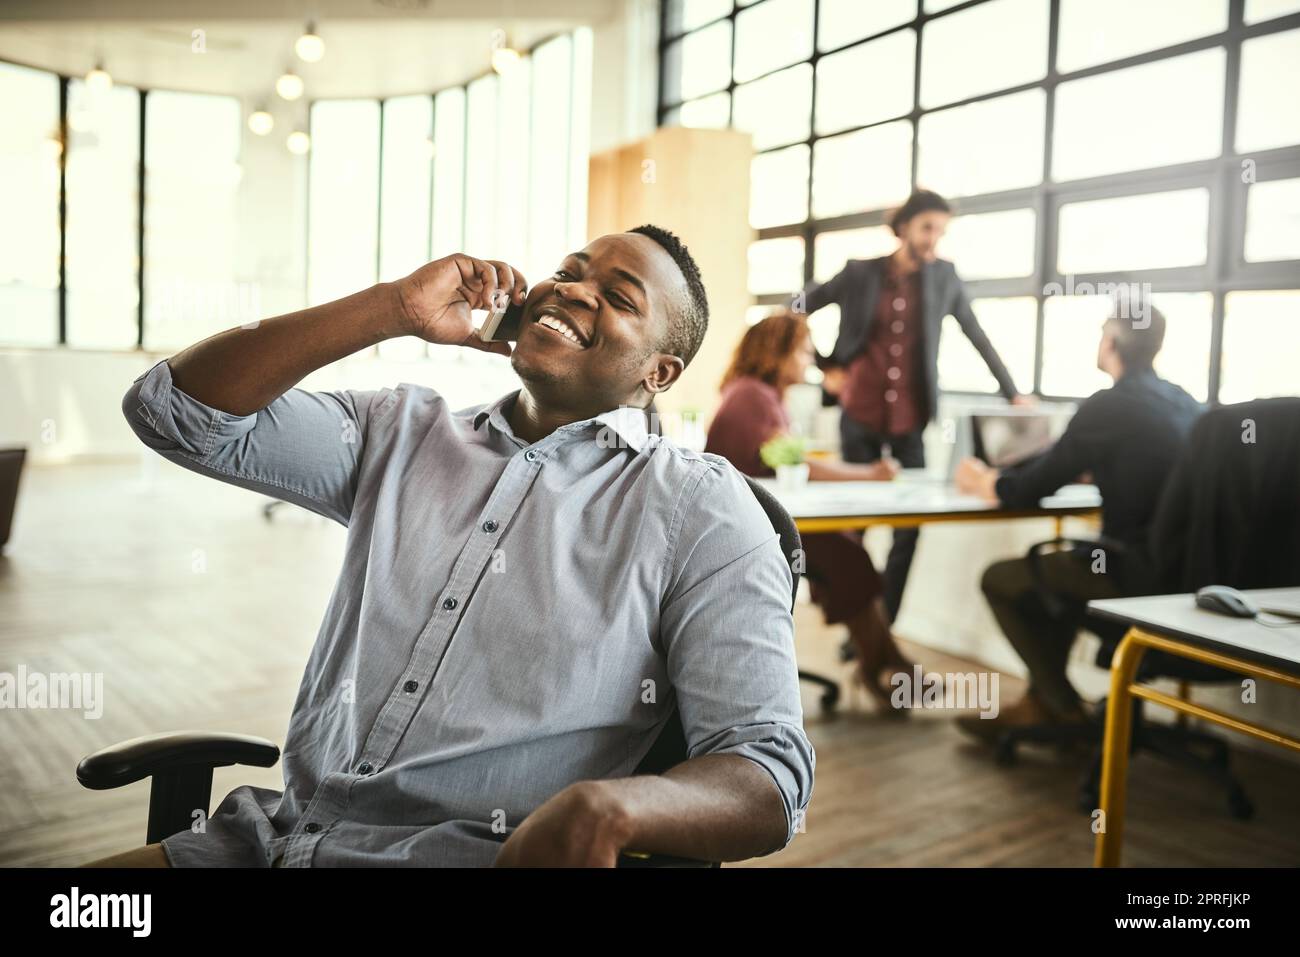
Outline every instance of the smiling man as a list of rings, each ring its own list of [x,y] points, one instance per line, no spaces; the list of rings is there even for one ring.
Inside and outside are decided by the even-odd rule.
[[[720,861],[771,853],[791,840],[811,794],[815,758],[802,726],[790,611],[791,572],[770,524],[741,477],[722,459],[681,449],[647,431],[646,405],[675,382],[697,351],[707,326],[707,301],[695,262],[672,233],[645,226],[595,240],[526,294],[524,278],[504,263],[453,255],[339,301],[214,335],[151,367],[123,398],[124,414],[143,442],[182,467],[301,505],[347,526],[345,557],[291,714],[283,756],[284,792],[243,786],[226,796],[201,833],[184,832],[100,863],[188,866],[469,865],[613,865],[624,848]],[[503,292],[525,307],[512,362],[524,387],[488,405],[454,412],[435,390],[407,383],[374,391],[309,392],[293,386],[316,368],[401,334],[510,355],[508,345],[481,341],[471,323],[471,309],[490,307]],[[631,776],[677,708],[690,758],[662,775]]]

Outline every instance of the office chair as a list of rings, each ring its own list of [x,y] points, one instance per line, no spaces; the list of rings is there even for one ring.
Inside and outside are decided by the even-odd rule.
[[[1060,538],[1033,546],[1027,556],[1042,599],[1049,612],[1061,614],[1066,604],[1045,585],[1039,557],[1051,547],[1099,547],[1130,565],[1139,583],[1134,594],[1191,593],[1208,584],[1227,584],[1241,589],[1283,587],[1300,583],[1300,427],[1300,398],[1286,397],[1223,406],[1204,413],[1193,428],[1186,448],[1161,491],[1145,554],[1136,554],[1112,541],[1084,542]],[[1143,720],[1142,700],[1134,701],[1132,751],[1144,750],[1198,772],[1223,789],[1231,815],[1243,821],[1252,817],[1255,808],[1229,768],[1229,747],[1220,736],[1189,727],[1183,715],[1172,727]],[[1045,727],[1009,730],[998,741],[998,758],[1004,763],[1014,762],[1016,745],[1022,741],[1061,742],[1081,738],[1096,743],[1093,764],[1080,785],[1079,807],[1089,813],[1098,806],[1101,763],[1100,743],[1105,713],[1104,700],[1093,724],[1086,728]],[[1159,652],[1148,652],[1137,674],[1140,682],[1162,677],[1177,680],[1184,698],[1190,683],[1240,683],[1241,675]],[[1126,627],[1091,615],[1083,626],[1103,640],[1096,663],[1107,670]]]
[[[15,513],[20,480],[26,456],[26,449],[22,447],[0,449],[0,551],[8,542]]]
[[[237,765],[272,767],[280,758],[280,749],[264,738],[220,732],[186,731],[148,735],[109,746],[82,759],[76,770],[78,781],[88,789],[105,791],[152,777],[146,844],[190,828],[195,808],[209,813],[213,768]],[[661,774],[688,759],[688,747],[678,708],[674,707],[669,718],[633,775]],[[749,477],[745,480],[777,533],[788,564],[801,544],[794,522],[772,494]],[[620,854],[618,867],[718,867],[721,863],[630,851]],[[791,610],[798,592],[799,574],[792,565]]]

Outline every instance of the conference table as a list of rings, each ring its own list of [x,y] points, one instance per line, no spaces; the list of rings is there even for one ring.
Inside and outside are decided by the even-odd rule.
[[[1300,588],[1242,591],[1261,609],[1286,606],[1294,610],[1292,615],[1266,614],[1257,619],[1231,617],[1198,608],[1191,594],[1096,600],[1087,604],[1090,612],[1130,626],[1113,656],[1111,667],[1111,689],[1107,704],[1100,803],[1105,827],[1097,835],[1095,865],[1114,868],[1120,864],[1134,698],[1140,698],[1299,753],[1300,739],[1265,726],[1166,694],[1137,681],[1138,666],[1149,649],[1222,668],[1249,678],[1262,678],[1300,691],[1300,619],[1293,616],[1300,608]]]
[[[1100,513],[1101,499],[1094,485],[1069,485],[1030,508],[1009,509],[990,504],[978,498],[958,492],[946,477],[923,470],[903,470],[895,480],[886,482],[833,481],[809,482],[795,488],[785,488],[775,479],[758,480],[780,500],[801,533],[859,530],[878,525],[904,528],[942,522],[999,521],[1043,517],[1056,519],[1058,535],[1062,519],[1073,516],[1094,516]]]

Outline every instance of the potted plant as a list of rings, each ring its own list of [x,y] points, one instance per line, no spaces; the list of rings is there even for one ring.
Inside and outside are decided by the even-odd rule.
[[[779,488],[787,490],[799,489],[808,482],[809,466],[804,460],[806,448],[805,440],[785,433],[774,437],[760,447],[760,457],[763,463],[775,471]]]

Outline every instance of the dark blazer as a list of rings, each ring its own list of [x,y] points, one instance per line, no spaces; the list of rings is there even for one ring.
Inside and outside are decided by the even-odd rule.
[[[1016,386],[973,313],[964,286],[950,261],[937,260],[922,265],[920,275],[923,357],[920,370],[925,382],[929,418],[934,419],[938,408],[938,350],[943,317],[953,315],[998,382],[1003,395],[1010,399],[1017,393]],[[810,314],[831,303],[837,303],[841,310],[838,338],[831,355],[823,358],[819,365],[845,366],[864,350],[875,314],[882,277],[887,266],[888,256],[870,260],[849,260],[839,274],[825,283],[809,285],[803,293],[805,313]]]

